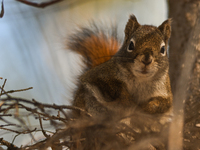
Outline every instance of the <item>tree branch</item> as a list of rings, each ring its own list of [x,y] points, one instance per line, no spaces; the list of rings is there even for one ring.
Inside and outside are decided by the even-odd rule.
[[[1,6],[0,18],[3,18],[4,14],[4,5],[3,0],[2,0],[1,5]],[[2,78],[1,77],[1,79],[2,79]]]
[[[52,5],[59,2],[64,1],[62,0],[54,0],[47,2],[40,3],[30,2],[26,0],[15,0],[17,1],[31,6],[39,8],[44,8],[48,6]]]

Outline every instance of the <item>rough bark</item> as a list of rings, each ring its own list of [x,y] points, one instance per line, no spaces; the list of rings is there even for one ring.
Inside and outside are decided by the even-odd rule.
[[[175,87],[177,78],[180,76],[181,68],[180,60],[182,60],[184,52],[185,52],[188,42],[191,33],[193,28],[195,25],[197,17],[198,11],[199,0],[179,0],[175,1],[173,0],[169,0],[169,17],[173,18],[172,29],[172,33],[170,43],[170,51],[169,55],[170,63],[170,73],[172,84],[172,89],[174,93],[175,91]]]
[[[198,128],[200,121],[199,109],[200,105],[200,56],[200,0],[179,0],[175,1],[173,0],[169,0],[169,17],[173,18],[172,30],[172,34],[170,42],[170,51],[169,55],[170,63],[170,76],[172,84],[172,89],[174,96],[174,114],[175,112],[174,120],[177,124],[177,126],[172,123],[171,129],[174,128],[174,133],[179,139],[175,140],[171,140],[171,143],[169,141],[169,145],[173,146],[172,142],[173,143],[179,146],[174,148],[178,149],[182,149],[182,145],[184,149],[191,149],[195,150],[200,148],[200,144],[199,140],[200,136],[200,128]],[[183,109],[184,111],[184,122],[183,119]],[[184,108],[183,102],[186,106]],[[175,131],[175,127],[178,129]]]

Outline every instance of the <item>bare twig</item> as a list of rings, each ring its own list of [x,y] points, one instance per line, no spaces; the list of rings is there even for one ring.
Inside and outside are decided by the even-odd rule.
[[[14,150],[18,150],[19,148],[16,146],[4,140],[2,139],[4,138],[0,138],[0,141],[1,145],[4,145],[8,147],[8,149]]]
[[[4,88],[4,87],[6,83],[7,79],[5,79],[1,89],[0,97],[2,95]]]
[[[52,5],[59,2],[64,1],[62,0],[53,0],[48,2],[38,3],[32,2],[25,0],[15,0],[17,1],[31,6],[40,8],[44,8],[48,6]]]
[[[3,0],[2,0],[1,7],[0,17],[1,19],[4,15],[4,5]],[[1,77],[0,79],[2,79]]]
[[[15,105],[15,112],[14,116],[17,117],[19,117],[19,108],[17,102]]]
[[[57,120],[61,121],[65,123],[66,121],[66,119],[64,118],[53,116],[46,113],[42,113],[37,111],[37,109],[33,109],[25,106],[21,104],[18,105],[23,106],[20,108],[25,108],[26,110],[39,115],[42,116],[46,117],[53,120]]]
[[[0,116],[0,120],[7,124],[12,124],[12,123],[8,121],[1,117]],[[15,124],[16,127],[22,127],[20,126]]]
[[[25,91],[32,89],[34,88],[32,87],[30,87],[28,88],[16,90],[12,90],[4,92],[0,95],[2,95],[10,93],[13,93]]]
[[[39,114],[39,118],[40,126],[42,130],[43,135],[48,139],[50,136],[46,134],[46,133],[43,128],[42,123],[42,121],[40,116]]]
[[[31,149],[35,149],[39,147],[41,150],[43,148],[44,144],[47,140],[48,139],[44,139],[44,140],[38,142],[32,145],[25,146],[24,149],[29,148],[31,150]]]
[[[13,115],[11,114],[3,114],[5,115],[0,115],[0,117],[11,116]]]
[[[4,125],[0,125],[0,127],[13,126],[15,126],[15,124],[8,124]]]
[[[36,128],[32,130],[26,131],[28,130],[22,131],[18,131],[6,128],[2,127],[0,127],[0,129],[9,131],[19,134],[28,134],[32,132],[36,131]]]
[[[93,116],[86,111],[80,108],[74,106],[64,105],[60,105],[52,104],[54,105],[48,104],[44,104],[40,103],[33,99],[32,101],[21,98],[6,97],[8,98],[4,98],[0,99],[1,102],[11,102],[15,101],[19,103],[19,102],[23,103],[21,102],[25,103],[30,104],[37,107],[38,108],[43,112],[44,110],[44,108],[51,108],[55,110],[61,110],[61,108],[64,109],[68,109],[77,111],[84,112],[82,113],[89,117]],[[10,108],[6,108],[9,109],[12,107],[13,107],[13,106],[9,104]],[[1,109],[0,112],[3,111],[5,111],[5,109]],[[28,107],[26,107],[23,105],[23,107],[28,109]],[[1,105],[8,105],[4,103],[4,104]],[[20,104],[21,105],[22,107],[22,104]]]

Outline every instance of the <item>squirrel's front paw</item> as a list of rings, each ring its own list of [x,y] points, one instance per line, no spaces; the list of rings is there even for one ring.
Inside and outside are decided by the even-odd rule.
[[[155,99],[156,100],[153,100],[147,103],[142,105],[142,108],[145,112],[153,114],[154,113],[156,113],[159,107],[159,101]]]
[[[141,104],[141,106],[142,110],[146,112],[151,114],[160,113],[164,113],[168,111],[171,106],[171,102],[170,99],[168,99],[160,97],[154,97],[156,98],[151,98],[149,101],[149,102]]]
[[[157,100],[153,100],[149,102],[148,105],[149,109],[155,110],[156,109],[159,107],[159,101]]]

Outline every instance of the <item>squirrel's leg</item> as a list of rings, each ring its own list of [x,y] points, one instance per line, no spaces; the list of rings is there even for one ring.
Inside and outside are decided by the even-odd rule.
[[[166,98],[160,97],[155,97],[151,98],[147,103],[140,104],[140,106],[142,109],[144,111],[151,114],[160,113],[160,114],[164,113],[168,111],[172,105],[172,101],[170,97]]]

